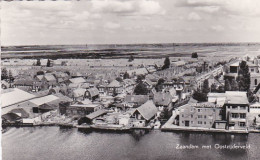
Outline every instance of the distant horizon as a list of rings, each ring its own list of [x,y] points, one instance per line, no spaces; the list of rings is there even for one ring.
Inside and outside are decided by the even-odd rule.
[[[161,43],[157,42],[151,43],[119,43],[93,43],[77,44],[29,44],[13,45],[1,45],[1,47],[7,47],[24,46],[65,46],[69,45],[73,46],[82,45],[141,45],[158,44],[260,44],[260,40],[259,42],[165,42]]]

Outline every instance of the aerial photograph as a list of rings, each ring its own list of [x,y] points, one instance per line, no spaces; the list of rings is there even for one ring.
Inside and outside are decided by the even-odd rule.
[[[0,159],[5,160],[210,160],[260,160],[260,0],[254,0],[70,0],[53,0],[17,1],[0,1],[1,19],[1,94],[0,98],[1,114],[1,140]]]

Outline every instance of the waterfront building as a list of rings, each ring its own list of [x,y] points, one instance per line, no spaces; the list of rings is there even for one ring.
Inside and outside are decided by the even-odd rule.
[[[222,106],[218,105],[214,103],[208,102],[204,102],[202,103],[191,103],[184,105],[179,108],[180,111],[179,116],[179,126],[186,127],[195,127],[210,128],[215,127],[215,122],[222,120],[221,109],[222,111]]]
[[[135,127],[143,127],[147,126],[147,125],[150,121],[151,119],[155,117],[158,111],[158,110],[154,104],[153,101],[150,100],[148,101],[139,107],[132,113],[131,118],[133,119],[132,121],[132,125]]]
[[[86,104],[82,104],[78,103],[71,105],[70,105],[67,103],[60,103],[59,106],[59,111],[62,116],[63,114],[67,116],[85,116],[96,111],[101,109],[102,107],[102,105],[98,104],[92,104],[94,103]]]
[[[226,100],[224,106],[223,106],[225,110],[225,120],[226,120],[228,125],[228,129],[233,130],[231,129],[238,130],[247,130],[248,124],[248,123],[249,103],[247,98],[247,94],[246,92],[230,91],[226,91]]]

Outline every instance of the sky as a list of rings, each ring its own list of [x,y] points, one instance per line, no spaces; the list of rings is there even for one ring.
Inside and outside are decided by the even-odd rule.
[[[1,8],[1,45],[40,45],[73,44],[115,44],[150,43],[192,43],[239,42],[260,42],[260,0],[99,0],[61,1],[36,1],[0,2]]]

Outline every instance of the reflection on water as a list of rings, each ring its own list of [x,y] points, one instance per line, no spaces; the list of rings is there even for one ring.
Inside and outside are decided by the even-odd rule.
[[[260,138],[259,134],[240,135],[224,134],[183,133],[164,132],[156,131],[133,130],[129,133],[104,133],[93,131],[76,129],[53,127],[27,127],[22,128],[10,128],[2,134],[3,159],[8,160],[19,159],[30,160],[41,159],[39,160],[52,159],[89,159],[93,160],[106,159],[112,160],[117,159],[171,159],[237,159],[259,159],[260,154],[257,147],[260,146]],[[217,145],[237,145],[241,146],[250,144],[250,149],[217,149],[213,146]],[[200,146],[196,149],[176,149],[177,145],[182,146],[187,146],[189,145]],[[211,146],[211,149],[206,149],[201,146]]]

